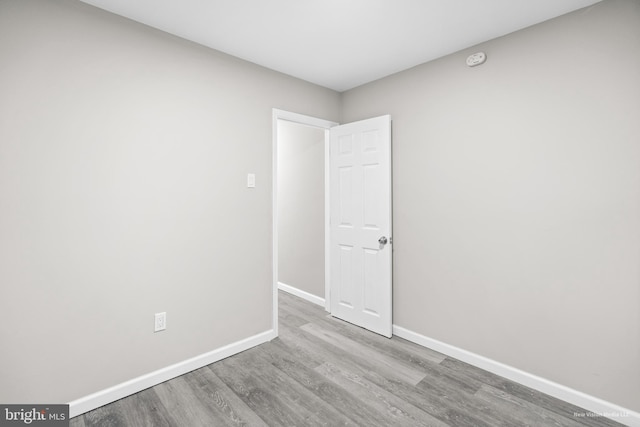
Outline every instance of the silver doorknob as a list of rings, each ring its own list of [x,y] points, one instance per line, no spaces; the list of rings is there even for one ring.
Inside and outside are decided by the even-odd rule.
[[[378,239],[379,244],[384,245],[386,245],[388,241],[386,237],[384,236],[383,236]]]

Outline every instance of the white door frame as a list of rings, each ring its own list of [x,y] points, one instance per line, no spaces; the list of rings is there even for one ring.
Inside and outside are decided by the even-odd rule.
[[[329,129],[339,123],[274,108],[272,114],[272,216],[273,220],[272,229],[272,255],[273,317],[272,322],[274,333],[278,335],[278,194],[278,183],[277,179],[278,171],[278,154],[277,150],[278,134],[278,120],[282,120],[324,129],[325,133],[324,153],[325,189],[325,262],[325,310],[330,311],[330,257],[329,253],[330,247],[330,234],[329,221],[330,217],[329,178],[329,150],[330,144]]]

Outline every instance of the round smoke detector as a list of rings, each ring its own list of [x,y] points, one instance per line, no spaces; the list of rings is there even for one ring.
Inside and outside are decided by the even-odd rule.
[[[466,64],[470,67],[478,66],[479,65],[483,64],[486,60],[486,54],[483,52],[477,52],[467,57],[466,62]]]

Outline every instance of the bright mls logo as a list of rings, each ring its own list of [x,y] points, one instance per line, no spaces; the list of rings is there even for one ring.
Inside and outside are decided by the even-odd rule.
[[[30,425],[40,427],[69,427],[69,405],[60,405],[56,404],[48,405],[19,405],[13,404],[11,405],[0,405],[0,427],[19,426]]]

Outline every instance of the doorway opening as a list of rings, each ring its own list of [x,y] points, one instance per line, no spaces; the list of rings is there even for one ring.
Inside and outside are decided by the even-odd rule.
[[[321,305],[334,316],[387,337],[392,336],[392,269],[391,142],[391,117],[386,115],[341,125],[325,120],[273,109],[273,320],[274,332],[278,334],[278,289],[284,290]],[[320,297],[322,286],[324,281],[324,298]],[[296,285],[285,281],[296,281]],[[323,221],[320,215],[324,211]]]
[[[338,123],[281,110],[273,109],[273,116],[273,308],[273,326],[277,335],[278,288],[322,306],[329,312],[329,267],[328,263],[329,211],[328,189],[329,167],[329,129]]]

